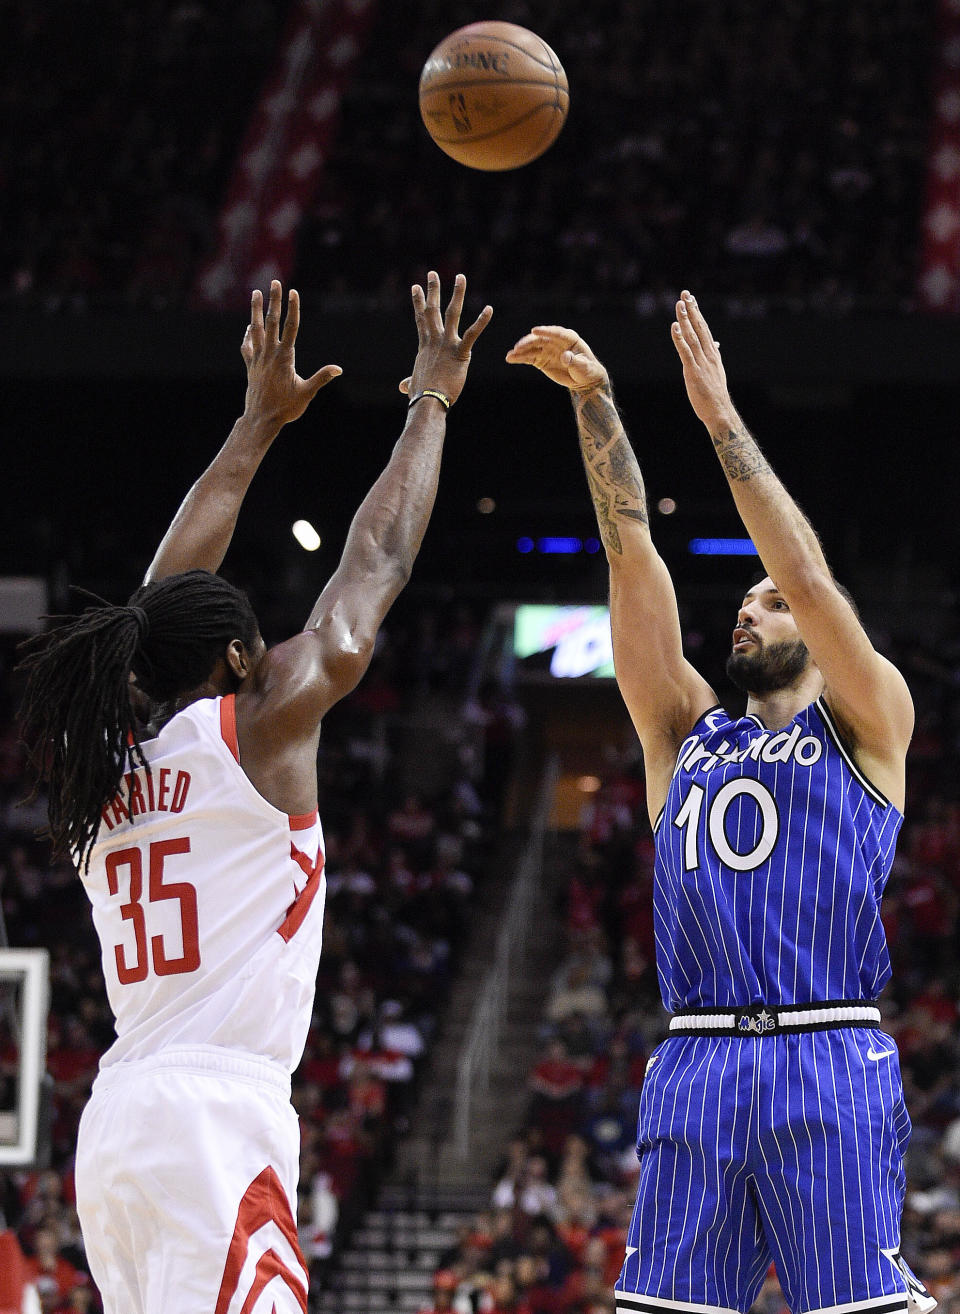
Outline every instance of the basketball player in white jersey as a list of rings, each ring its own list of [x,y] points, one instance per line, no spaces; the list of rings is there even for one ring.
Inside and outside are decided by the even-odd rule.
[[[410,380],[408,417],[388,463],[354,516],[340,564],[318,597],[303,632],[267,651],[246,596],[217,575],[252,475],[284,424],[296,418],[340,368],[328,365],[305,381],[296,374],[294,351],[300,303],[292,290],[281,332],[282,289],[273,282],[267,312],[255,291],[242,351],[249,375],[245,410],[218,455],[184,500],[139,589],[125,606],[95,606],[28,646],[24,720],[36,736],[50,793],[50,827],[54,842],[74,853],[91,902],[118,1039],[105,1056],[80,1128],[76,1169],[78,1207],[91,1269],[109,1314],[306,1314],[308,1274],[295,1231],[300,1128],[290,1101],[290,1075],[300,1060],[312,1011],[324,904],[323,841],[317,811],[316,759],[322,718],[360,679],[370,660],[378,627],[409,576],[434,504],[448,411],[465,383],[472,347],[492,315],[488,306],[460,337],[465,280],[460,274],[444,316],[438,275],[412,290],[419,346]]]
[[[728,674],[748,696],[745,716],[729,717],[704,678],[685,660],[674,584],[651,539],[642,473],[619,418],[606,370],[574,330],[537,326],[508,353],[508,362],[533,365],[571,393],[588,481],[609,565],[613,644],[618,683],[642,744],[655,849],[654,909],[658,973],[671,1031],[648,1064],[638,1122],[639,1191],[616,1295],[618,1314],[727,1314],[750,1309],[772,1258],[794,1314],[890,1314],[929,1310],[935,1304],[898,1253],[908,1127],[895,1045],[881,1030],[876,1000],[891,972],[879,907],[905,805],[905,756],[913,728],[912,698],[900,673],[874,649],[845,593],[834,581],[815,533],[769,465],[731,402],[718,346],[690,293],[681,294],[672,330],[690,403],[707,431],[767,575],[747,591],[733,619]]]

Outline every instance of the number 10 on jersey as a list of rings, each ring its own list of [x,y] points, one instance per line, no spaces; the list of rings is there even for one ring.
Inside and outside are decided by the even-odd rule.
[[[767,860],[775,847],[780,829],[779,814],[774,797],[766,786],[751,777],[731,779],[720,788],[708,806],[707,835],[718,858],[726,866],[737,871],[751,871]],[[686,797],[672,821],[673,825],[684,832],[684,870],[691,871],[700,866],[698,847],[699,820],[707,796],[704,788],[692,782]],[[728,810],[735,800],[744,795],[751,796],[758,808],[761,822],[759,835],[753,848],[741,853],[732,847],[727,837],[726,822]]]

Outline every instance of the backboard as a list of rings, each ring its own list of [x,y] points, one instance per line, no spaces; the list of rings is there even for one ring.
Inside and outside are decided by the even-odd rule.
[[[41,1128],[41,1092],[45,1071],[47,1018],[49,1006],[49,955],[44,949],[0,949],[0,1166],[28,1166],[38,1158],[38,1139]]]

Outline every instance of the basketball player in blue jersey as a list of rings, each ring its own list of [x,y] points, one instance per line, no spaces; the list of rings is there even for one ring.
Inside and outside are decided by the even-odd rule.
[[[902,819],[905,757],[913,726],[912,698],[900,673],[874,649],[845,593],[834,581],[815,533],[768,463],[731,402],[719,350],[693,296],[682,293],[672,331],[690,402],[707,431],[767,575],[745,594],[733,619],[728,674],[747,695],[746,715],[733,719],[718,704],[713,689],[684,658],[675,587],[651,539],[642,474],[617,412],[607,371],[573,330],[537,326],[508,353],[507,362],[532,364],[571,392],[587,477],[609,564],[614,655],[620,689],[641,740],[656,849],[654,904],[658,971],[671,1032],[650,1058],[640,1103],[638,1194],[616,1296],[617,1314],[748,1311],[773,1260],[793,1314],[923,1314],[936,1304],[899,1254],[905,1150],[910,1130],[894,1043],[881,1030],[877,999],[891,974],[879,906]]]

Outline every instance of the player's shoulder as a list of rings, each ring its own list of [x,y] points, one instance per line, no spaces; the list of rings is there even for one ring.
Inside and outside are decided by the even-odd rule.
[[[720,730],[724,730],[737,724],[742,720],[756,721],[756,718],[748,718],[732,715],[721,703],[716,703],[702,711],[688,733],[696,733],[701,730],[713,733]]]
[[[766,727],[758,716],[743,713],[731,712],[721,704],[716,702],[701,711],[678,739],[675,754],[680,757],[684,747],[694,739],[702,740],[710,738],[763,731]]]

